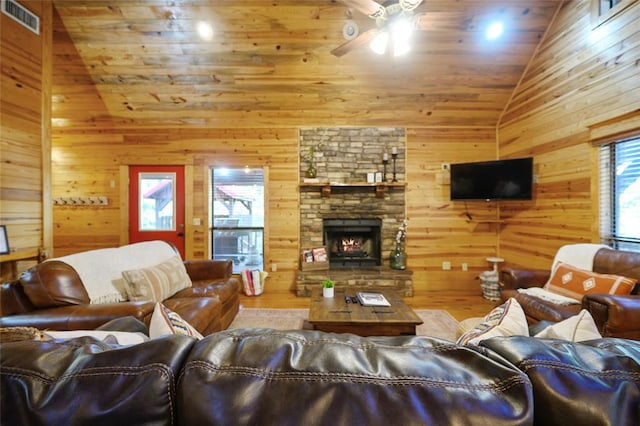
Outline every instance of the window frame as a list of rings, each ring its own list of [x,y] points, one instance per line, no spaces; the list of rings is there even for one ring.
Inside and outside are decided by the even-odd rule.
[[[616,184],[616,170],[618,166],[616,156],[616,148],[621,144],[629,142],[635,142],[640,143],[640,136],[627,137],[599,145],[599,234],[602,242],[616,249],[620,249],[629,251],[640,252],[640,238],[619,235],[617,228],[617,218],[621,215],[618,211],[618,188]]]
[[[260,232],[262,235],[262,247],[260,247],[258,255],[262,257],[259,262],[251,265],[244,265],[238,259],[234,259],[233,268],[233,274],[239,274],[244,268],[255,269],[260,269],[264,270],[267,263],[267,210],[267,190],[268,170],[266,167],[236,166],[229,166],[213,165],[208,168],[209,178],[209,194],[208,207],[210,212],[209,219],[209,247],[211,259],[216,259],[216,252],[215,237],[217,231],[240,232]],[[221,225],[216,225],[216,215],[214,204],[215,200],[214,191],[216,183],[214,175],[215,170],[228,169],[236,172],[248,170],[262,170],[262,204],[263,202],[262,226],[225,224]],[[245,253],[247,256],[256,254]],[[257,265],[257,268],[252,267]]]
[[[600,6],[601,4],[601,0],[591,0],[591,19],[592,27],[595,28],[603,24],[611,19],[638,0],[621,0],[606,11],[602,11]]]

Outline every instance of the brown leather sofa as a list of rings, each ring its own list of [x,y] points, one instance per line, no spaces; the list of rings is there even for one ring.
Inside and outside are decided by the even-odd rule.
[[[636,284],[631,295],[625,296],[619,295],[589,294],[583,297],[581,303],[566,305],[558,305],[534,296],[517,292],[518,288],[541,287],[549,280],[550,271],[528,269],[509,268],[501,270],[501,281],[502,287],[501,298],[503,302],[512,297],[518,301],[524,310],[528,323],[532,325],[540,321],[558,322],[577,314],[582,309],[587,309],[591,314],[602,336],[617,337],[640,340],[640,284]],[[596,252],[593,262],[593,271],[598,273],[620,275],[640,280],[640,253],[602,248]]]
[[[144,322],[148,325],[155,306],[153,302],[134,301],[100,304],[91,304],[78,273],[69,265],[59,261],[51,260],[37,265],[24,272],[19,280],[3,283],[0,289],[0,327],[33,327],[45,330],[63,330],[94,329],[107,322],[116,318],[132,316]],[[193,260],[184,262],[188,274],[192,282],[192,287],[184,289],[163,301],[165,306],[178,314],[204,335],[226,329],[235,317],[239,309],[239,298],[241,286],[238,280],[232,276],[232,261]]]
[[[64,341],[25,341],[0,344],[0,414],[3,424],[47,425],[54,424],[105,424],[250,425],[266,424],[289,425],[496,425],[640,424],[640,342],[617,339],[602,339],[582,344],[526,337],[494,338],[482,342],[480,347],[466,347],[429,337],[365,337],[309,331],[279,331],[264,329],[240,329],[215,333],[198,342],[187,336],[168,336],[131,346],[115,346],[87,337]]]

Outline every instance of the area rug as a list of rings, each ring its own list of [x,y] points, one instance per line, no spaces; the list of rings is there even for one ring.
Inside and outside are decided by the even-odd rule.
[[[308,316],[308,309],[276,309],[254,308],[242,308],[229,328],[271,328],[281,330],[287,330],[302,329]],[[416,335],[435,337],[451,341],[455,340],[458,321],[445,310],[435,310],[415,309],[414,312],[423,320],[423,324],[417,327]]]

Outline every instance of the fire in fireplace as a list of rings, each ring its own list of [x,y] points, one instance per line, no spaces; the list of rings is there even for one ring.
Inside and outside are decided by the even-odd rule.
[[[323,219],[323,240],[329,255],[329,265],[332,269],[381,266],[381,219]]]

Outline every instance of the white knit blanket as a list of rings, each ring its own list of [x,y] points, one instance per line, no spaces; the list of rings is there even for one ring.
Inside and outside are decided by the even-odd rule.
[[[559,248],[552,264],[552,271],[554,271],[558,263],[561,262],[568,264],[580,269],[591,271],[593,270],[593,263],[596,253],[603,248],[608,248],[608,246],[600,244],[583,243],[581,244],[572,244],[563,246]]]
[[[542,299],[549,302],[559,305],[567,305],[581,303],[580,301],[575,299],[554,293],[539,287],[532,287],[530,288],[524,288],[518,289],[518,292]]]
[[[91,304],[99,304],[120,302],[126,300],[126,295],[121,284],[122,280],[122,271],[151,267],[177,255],[171,246],[163,241],[151,241],[127,245],[120,247],[93,250],[51,259],[61,261],[71,266],[78,274],[88,294]]]

